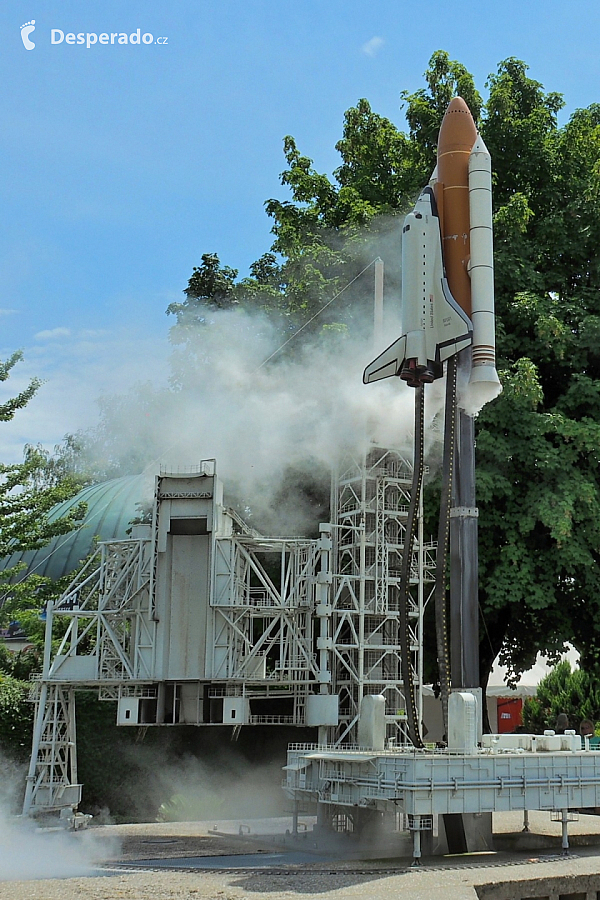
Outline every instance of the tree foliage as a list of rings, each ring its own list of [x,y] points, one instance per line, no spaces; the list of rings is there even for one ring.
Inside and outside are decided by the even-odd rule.
[[[16,761],[25,761],[31,749],[33,718],[33,705],[29,700],[30,685],[26,682],[4,672],[0,666],[0,751]]]
[[[0,404],[0,421],[5,422],[12,420],[17,411],[26,406],[29,401],[37,392],[42,383],[39,379],[33,378],[25,389],[14,397]],[[22,351],[16,351],[5,361],[0,361],[0,382],[5,382],[10,376],[11,371],[17,363],[23,359],[23,355]]]
[[[48,543],[51,538],[69,532],[83,516],[85,508],[79,505],[67,515],[50,522],[47,515],[54,506],[75,494],[79,486],[70,473],[49,480],[43,476],[49,459],[42,449],[28,446],[25,452],[25,461],[20,464],[0,464],[0,558],[17,551],[37,549]],[[29,402],[42,384],[38,379],[32,379],[28,387],[13,398],[0,405],[0,421],[8,421]],[[0,361],[0,381],[6,381],[14,365],[22,359],[22,353],[18,350],[5,362]]]
[[[24,463],[8,465],[0,463],[0,558],[18,551],[36,549],[45,545],[55,536],[65,534],[74,528],[81,519],[85,510],[80,505],[63,517],[50,521],[47,515],[56,505],[74,494],[78,489],[78,485],[70,479],[66,479],[57,484],[45,487],[38,486],[37,480],[45,462],[44,457],[36,450],[29,452]]]
[[[31,752],[34,706],[30,699],[31,685],[30,676],[41,671],[43,654],[43,641],[36,647],[31,647],[17,652],[13,652],[0,643],[0,758],[4,761],[8,758],[19,764],[27,760]]]
[[[77,526],[85,513],[85,504],[76,505],[68,514],[57,518],[49,516],[54,507],[77,492],[80,483],[69,473],[60,471],[56,466],[49,476],[47,471],[49,456],[40,448],[26,447],[24,463],[18,464],[0,464],[0,559],[17,552],[37,549],[44,546],[54,537],[66,534]],[[32,573],[21,580],[22,566],[2,570],[0,590],[0,624],[6,625],[11,619],[29,616],[32,633],[41,640],[42,627],[39,623],[39,613],[49,596],[55,596],[62,586]],[[0,406],[0,421],[8,421],[28,402],[42,384],[34,379],[24,391]],[[0,363],[0,380],[6,380],[13,366],[23,357],[18,351],[6,363]]]
[[[500,398],[482,411],[478,421],[478,491],[480,510],[480,600],[491,639],[481,645],[484,666],[503,644],[502,658],[518,670],[533,663],[537,649],[554,650],[570,638],[582,654],[582,667],[592,669],[598,661],[600,509],[597,400],[600,345],[589,338],[598,326],[599,300],[597,172],[600,155],[600,110],[595,106],[576,112],[562,129],[555,118],[563,102],[557,93],[545,94],[541,85],[527,77],[525,64],[509,58],[489,80],[490,95],[481,128],[495,164],[495,211],[497,332],[499,359],[505,390]]]
[[[587,719],[597,723],[600,718],[600,685],[596,677],[581,669],[572,670],[569,662],[565,660],[556,665],[542,680],[538,686],[536,696],[525,700],[523,707],[523,725],[527,732],[541,734],[545,729],[554,729],[559,713],[567,714],[569,721],[569,727],[578,731],[582,720]]]

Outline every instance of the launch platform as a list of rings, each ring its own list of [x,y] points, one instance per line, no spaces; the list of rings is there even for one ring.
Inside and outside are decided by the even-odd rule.
[[[284,789],[300,808],[335,807],[337,815],[345,810],[351,814],[361,809],[400,813],[407,817],[407,827],[413,834],[415,860],[421,856],[421,832],[438,832],[436,817],[471,814],[480,817],[493,812],[548,810],[562,823],[563,851],[568,850],[568,822],[576,816],[576,811],[600,807],[600,752],[581,747],[581,739],[575,733],[566,735],[486,735],[483,747],[468,753],[434,749],[417,750],[409,746],[385,750],[329,747],[296,743],[289,746]]]

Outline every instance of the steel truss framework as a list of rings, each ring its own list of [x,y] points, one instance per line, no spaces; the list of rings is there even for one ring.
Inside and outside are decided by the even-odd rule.
[[[400,638],[399,585],[413,467],[399,452],[372,446],[362,458],[348,457],[340,468],[333,487],[332,506],[336,511],[334,539],[336,565],[333,582],[333,688],[340,698],[340,723],[330,736],[332,744],[354,743],[361,700],[365,694],[383,694],[386,699],[387,738],[402,744],[408,740],[403,674],[400,665]],[[436,544],[424,542],[422,512],[420,507],[417,536],[412,549],[409,601],[409,642],[420,717],[422,713],[422,634],[424,609],[433,595]]]
[[[37,748],[36,756],[32,758],[26,784],[24,809],[27,813],[35,805],[46,813],[76,807],[81,797],[81,787],[77,782],[76,736],[74,689],[64,685],[43,683],[34,690],[38,713],[35,725],[34,744]]]
[[[313,695],[339,695],[339,725],[319,727],[319,742],[353,743],[361,698],[366,693],[385,694],[389,738],[406,740],[403,683],[399,660],[398,586],[411,475],[411,465],[398,453],[373,447],[362,459],[347,460],[334,483],[334,525],[322,525],[318,540],[265,538],[245,526],[237,515],[220,508],[211,540],[206,646],[203,668],[194,684],[208,686],[207,701],[241,697],[249,711],[244,724],[315,725],[306,706]],[[160,655],[168,638],[157,614],[159,504],[176,496],[157,486],[152,530],[128,540],[103,542],[55,606],[48,604],[43,674],[36,692],[37,707],[24,813],[32,815],[78,804],[81,788],[77,783],[74,690],[98,688],[100,699],[161,704]],[[412,551],[410,626],[414,679],[419,695],[422,678],[422,613],[430,594],[435,547],[422,541],[422,524]],[[260,715],[260,700],[284,699],[286,714]],[[56,654],[51,653],[53,620],[63,619],[63,636]],[[178,724],[176,711],[170,720],[156,718],[156,724]],[[204,713],[194,724],[217,724]],[[189,500],[206,495],[190,491]],[[173,684],[173,698],[180,686]]]
[[[103,543],[58,602],[47,607],[45,668],[32,696],[37,706],[32,754],[23,813],[33,815],[78,803],[81,791],[76,778],[75,688],[98,687],[100,699],[113,700],[124,698],[156,699],[158,691],[155,669],[159,625],[155,616],[155,540],[136,539]],[[305,725],[306,696],[332,681],[327,669],[329,658],[320,651],[315,610],[330,582],[330,538],[325,526],[320,540],[258,538],[248,534],[215,537],[212,556],[212,588],[207,629],[211,653],[207,656],[204,680],[210,683],[209,697],[284,698],[291,708],[288,715],[250,715],[248,724]],[[51,657],[52,624],[57,617],[68,620],[57,653]],[[279,576],[276,584],[266,569],[277,569]]]
[[[211,697],[234,696],[253,698],[280,696],[291,702],[290,714],[278,716],[250,715],[249,724],[278,724],[305,725],[306,697],[319,681],[319,659],[317,655],[314,614],[319,572],[323,567],[321,548],[324,541],[262,539],[246,537],[215,541],[214,588],[208,676],[215,684],[210,693]],[[267,559],[273,561],[276,556],[279,581],[277,586],[266,571]]]
[[[69,621],[57,652],[50,665],[47,678],[52,681],[84,681],[118,684],[129,681],[152,680],[152,655],[156,634],[156,623],[153,619],[150,593],[151,565],[150,542],[139,540],[103,542],[56,605],[46,615],[64,617]]]

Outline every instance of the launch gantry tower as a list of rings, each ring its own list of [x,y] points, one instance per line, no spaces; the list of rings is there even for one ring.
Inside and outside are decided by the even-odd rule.
[[[412,464],[397,451],[371,445],[365,454],[345,457],[332,482],[333,540],[334,567],[332,597],[333,692],[339,695],[339,725],[329,733],[332,744],[354,743],[361,702],[365,694],[382,694],[385,698],[387,740],[401,744],[408,740],[405,686],[400,660],[400,630],[399,589],[412,477]],[[409,643],[413,682],[416,688],[419,722],[422,718],[423,648],[423,619],[425,607],[433,595],[435,563],[435,544],[423,540],[422,506],[419,510],[417,534],[412,546],[408,600]]]
[[[228,725],[235,731],[252,725],[317,727],[319,743],[355,744],[361,701],[366,694],[384,694],[388,740],[406,742],[406,699],[399,655],[401,639],[398,592],[412,467],[399,453],[373,446],[360,458],[348,458],[340,468],[333,485],[333,523],[321,524],[319,539],[263,537],[248,527],[234,511],[225,507],[214,460],[203,461],[197,470],[157,475],[152,525],[134,525],[130,539],[104,542],[56,604],[48,603],[43,673],[35,685],[36,718],[23,813],[35,815],[77,808],[82,793],[77,778],[75,690],[96,688],[100,699],[116,701],[118,726]],[[422,517],[411,552],[408,627],[412,677],[421,714],[423,611],[433,589],[434,545],[423,543]],[[62,639],[56,653],[52,652],[52,621],[62,619]]]

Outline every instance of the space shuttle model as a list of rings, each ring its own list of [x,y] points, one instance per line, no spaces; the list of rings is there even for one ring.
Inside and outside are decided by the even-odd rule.
[[[402,335],[364,369],[363,382],[368,383],[396,375],[414,387],[432,382],[443,375],[443,362],[472,345],[470,378],[466,390],[468,407],[479,409],[501,391],[495,364],[494,290],[491,177],[491,158],[464,100],[458,96],[448,105],[439,134],[437,164],[429,184],[421,193],[412,212],[405,217],[402,238]]]

